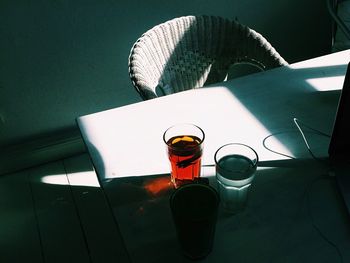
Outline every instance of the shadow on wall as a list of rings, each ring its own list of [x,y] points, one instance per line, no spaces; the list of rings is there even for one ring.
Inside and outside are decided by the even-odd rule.
[[[75,1],[23,1],[1,0],[0,5],[0,16],[2,39],[0,43],[0,57],[2,62],[0,66],[0,150],[6,157],[8,152],[2,150],[5,145],[18,147],[23,142],[31,142],[42,137],[54,137],[64,129],[76,129],[75,118],[83,115],[140,101],[139,97],[131,85],[126,66],[130,48],[138,36],[152,26],[168,19],[188,14],[212,14],[230,18],[238,16],[239,20],[253,26],[269,38],[290,62],[325,54],[328,50],[329,22],[326,16],[326,8],[318,0],[302,1],[272,0],[262,6],[259,0],[245,1],[232,0],[206,1],[195,0],[186,2],[182,0],[167,1],[155,0],[144,2],[134,0],[124,1],[83,1],[79,0]],[[320,16],[323,19],[313,19]],[[259,4],[259,9],[254,8]]]

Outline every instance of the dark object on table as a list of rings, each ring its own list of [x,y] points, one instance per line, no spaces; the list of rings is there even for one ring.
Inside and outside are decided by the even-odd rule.
[[[211,252],[213,245],[217,218],[219,201],[219,196],[215,189],[208,185],[197,183],[183,185],[183,186],[174,191],[170,198],[170,206],[176,229],[178,239],[184,255],[192,259],[198,259],[206,257]]]

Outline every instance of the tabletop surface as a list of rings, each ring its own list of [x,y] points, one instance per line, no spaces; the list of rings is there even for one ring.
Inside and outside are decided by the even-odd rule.
[[[350,50],[340,52],[217,84],[204,88],[192,90],[81,117],[77,121],[97,173],[113,209],[129,253],[133,262],[178,262],[184,260],[179,251],[168,204],[168,197],[173,190],[169,183],[169,166],[162,137],[164,130],[175,123],[185,122],[194,123],[201,127],[206,134],[203,157],[203,176],[208,177],[212,186],[216,187],[213,157],[216,149],[228,142],[241,142],[249,145],[257,151],[260,160],[259,167],[245,211],[232,217],[220,211],[218,221],[213,252],[203,261],[210,262],[225,262],[231,259],[240,262],[350,262],[349,217],[338,193],[334,178],[330,177],[327,162],[312,159],[293,120],[298,119],[313,152],[318,157],[327,157],[329,138],[313,130],[318,130],[330,135],[349,57]]]

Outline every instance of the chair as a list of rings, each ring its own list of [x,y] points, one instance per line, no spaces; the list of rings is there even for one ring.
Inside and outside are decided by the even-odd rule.
[[[327,0],[327,8],[330,15],[332,19],[332,52],[336,52],[350,48],[350,0]]]
[[[225,80],[230,66],[239,63],[247,63],[255,66],[261,70],[265,70],[288,64],[262,35],[251,29],[235,21],[215,16],[184,16],[167,21],[152,28],[142,35],[132,47],[129,58],[129,74],[133,85],[144,101],[153,98],[200,87]]]

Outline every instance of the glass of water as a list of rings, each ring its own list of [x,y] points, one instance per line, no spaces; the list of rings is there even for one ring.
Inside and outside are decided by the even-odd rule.
[[[258,160],[258,156],[254,149],[244,144],[236,143],[231,143],[224,145],[217,150],[214,157],[216,168],[216,177],[218,185],[218,190],[224,210],[230,213],[236,213],[243,210],[245,208],[250,187],[255,176]]]

